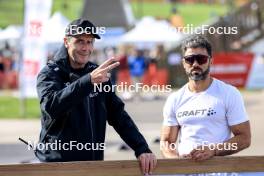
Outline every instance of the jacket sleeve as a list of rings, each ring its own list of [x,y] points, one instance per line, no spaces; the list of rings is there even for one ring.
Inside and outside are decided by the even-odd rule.
[[[51,118],[55,118],[66,112],[74,105],[83,100],[83,98],[89,94],[93,89],[92,84],[90,80],[90,74],[87,74],[75,81],[66,86],[62,79],[60,78],[59,73],[49,68],[45,67],[40,73],[37,78],[37,88],[38,96],[40,100],[40,108],[51,116]]]
[[[115,92],[111,92],[108,97],[107,104],[108,118],[108,122],[111,126],[115,127],[114,128],[120,136],[135,152],[136,157],[143,153],[152,153],[148,146],[148,145],[142,134],[141,134],[136,126],[133,121],[128,114],[124,109],[124,104],[120,98],[116,96]]]

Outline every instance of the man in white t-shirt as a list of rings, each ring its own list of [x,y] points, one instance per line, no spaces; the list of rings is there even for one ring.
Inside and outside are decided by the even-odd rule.
[[[250,146],[251,139],[250,126],[246,111],[245,110],[243,99],[240,93],[236,88],[210,76],[210,67],[212,63],[212,49],[210,43],[204,38],[200,36],[196,36],[188,39],[184,42],[182,48],[184,56],[182,60],[183,66],[189,79],[188,83],[179,90],[169,96],[165,104],[163,111],[164,120],[161,135],[161,151],[166,158],[191,158],[195,160],[205,160],[217,156],[229,155],[240,151]]]

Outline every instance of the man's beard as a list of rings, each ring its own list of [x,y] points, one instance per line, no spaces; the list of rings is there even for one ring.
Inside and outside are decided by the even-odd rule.
[[[192,80],[197,81],[205,80],[206,79],[208,74],[209,74],[210,69],[210,65],[206,70],[200,73],[198,72],[192,73],[193,69],[189,72],[186,72],[187,76]]]

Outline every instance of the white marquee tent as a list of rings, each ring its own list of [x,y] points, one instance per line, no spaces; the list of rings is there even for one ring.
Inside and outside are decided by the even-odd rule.
[[[44,31],[44,40],[48,43],[59,43],[63,42],[63,38],[65,33],[66,26],[68,25],[69,21],[67,18],[63,16],[60,12],[57,12],[53,14],[53,15],[48,21],[45,25],[44,28],[43,33]]]
[[[48,43],[58,43],[63,41],[63,39],[65,32],[66,27],[70,21],[59,12],[57,12],[53,14],[53,15],[48,21],[48,22],[44,24],[43,30],[44,34],[44,40]],[[4,40],[17,39],[21,38],[23,34],[23,28],[24,27],[11,25],[6,28],[7,29],[1,30],[0,31],[0,40]]]
[[[144,17],[143,19],[136,24],[135,28],[132,29],[122,36],[120,41],[123,43],[164,43],[162,44],[171,43],[177,43],[182,39],[183,35],[182,33],[176,31],[174,27],[170,25],[167,21],[163,20],[156,20],[152,17]]]
[[[13,25],[11,25],[6,28],[7,29],[0,30],[0,40],[6,40],[19,39],[22,35],[22,27],[17,26]]]

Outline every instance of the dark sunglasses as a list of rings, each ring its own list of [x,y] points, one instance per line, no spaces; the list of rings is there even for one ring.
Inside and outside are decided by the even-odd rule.
[[[199,54],[195,55],[191,55],[185,56],[182,58],[185,59],[185,62],[191,65],[193,65],[193,64],[195,61],[196,60],[199,65],[201,65],[207,63],[207,62],[210,57],[210,56]]]

